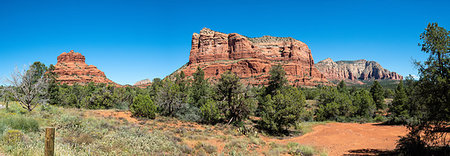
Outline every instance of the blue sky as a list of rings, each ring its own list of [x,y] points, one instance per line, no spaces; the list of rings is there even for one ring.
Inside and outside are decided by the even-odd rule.
[[[63,52],[74,50],[86,56],[86,63],[94,65],[104,72],[110,79],[120,84],[131,84],[146,78],[164,77],[188,62],[192,34],[205,27],[225,33],[237,33],[251,37],[259,37],[265,35],[284,37],[289,36],[304,42],[311,48],[313,57],[316,62],[330,57],[334,60],[347,60],[362,59],[378,61],[385,68],[405,75],[417,73],[412,63],[412,59],[423,60],[428,56],[419,50],[419,36],[429,22],[438,22],[440,26],[450,29],[450,1],[372,0],[310,1],[231,1],[147,1],[125,0],[88,0],[40,1],[0,0],[0,79],[5,79],[14,70],[15,66],[22,67],[38,60],[46,64],[56,64],[56,57]]]

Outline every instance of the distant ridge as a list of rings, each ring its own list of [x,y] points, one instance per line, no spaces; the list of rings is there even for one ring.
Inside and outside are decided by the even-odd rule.
[[[374,61],[368,61],[364,59],[356,60],[348,60],[338,61],[334,62],[330,57],[326,59],[321,61],[315,64],[316,68],[320,71],[330,80],[400,80],[404,77],[394,72],[388,70],[383,68],[380,64]]]

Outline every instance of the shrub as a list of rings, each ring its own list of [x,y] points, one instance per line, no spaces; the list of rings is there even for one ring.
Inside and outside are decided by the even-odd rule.
[[[211,123],[213,124],[217,122],[221,117],[220,113],[221,113],[218,107],[217,106],[216,102],[212,100],[208,100],[204,105],[202,105],[200,109],[201,113],[202,121],[205,123]]]
[[[322,155],[327,155],[322,152],[317,150],[314,148],[310,146],[300,145],[301,144],[291,142],[287,144],[288,152],[289,154],[297,156],[305,156]]]
[[[12,129],[10,130],[9,130],[3,135],[3,139],[4,143],[11,145],[15,144],[22,141],[24,137],[24,135],[20,130]]]
[[[303,111],[303,107],[305,106],[305,100],[304,96],[301,91],[296,88],[291,87],[287,89],[283,90],[283,92],[277,91],[276,95],[272,97],[271,95],[267,95],[262,107],[263,111],[261,112],[262,116],[259,125],[270,132],[274,132],[277,133],[285,131],[290,127],[288,126],[295,124],[299,120],[302,115]]]
[[[130,110],[134,116],[143,117],[145,117],[153,119],[156,117],[156,112],[157,108],[156,106],[150,98],[149,96],[139,95],[138,96],[134,98],[132,105],[130,106]]]
[[[14,116],[10,116],[0,119],[0,125],[4,125],[0,127],[6,127],[6,126],[10,128],[20,130],[29,132],[34,131],[38,131],[39,129],[39,125],[38,121],[32,118],[23,116],[21,115],[12,115]]]
[[[201,121],[200,110],[198,107],[185,103],[187,104],[183,104],[179,110],[180,111],[177,111],[175,115],[178,119],[186,121],[197,122]]]
[[[318,109],[315,112],[316,120],[321,121],[330,120],[334,120],[339,121],[346,120],[351,116],[357,111],[357,107],[355,107],[352,103],[352,101],[349,94],[345,92],[338,92],[336,88],[327,87],[323,87],[321,91]]]

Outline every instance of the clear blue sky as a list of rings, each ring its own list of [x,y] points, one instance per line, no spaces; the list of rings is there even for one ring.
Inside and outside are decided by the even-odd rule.
[[[438,22],[440,26],[450,29],[450,1],[372,0],[306,1],[247,1],[243,0],[235,1],[230,0],[212,1],[147,1],[125,0],[71,0],[45,1],[0,0],[0,79],[4,79],[14,70],[15,66],[22,67],[38,60],[46,64],[56,64],[56,57],[63,52],[67,52],[72,49],[86,56],[86,63],[94,65],[104,72],[111,80],[121,84],[131,84],[146,78],[164,77],[188,62],[192,33],[197,32],[204,27],[227,33],[238,33],[252,37],[267,35],[284,37],[289,36],[304,42],[309,46],[316,62],[330,57],[334,60],[343,60],[364,59],[377,61],[385,68],[405,75],[418,73],[412,64],[412,59],[423,60],[428,56],[418,48],[419,36],[429,22]]]

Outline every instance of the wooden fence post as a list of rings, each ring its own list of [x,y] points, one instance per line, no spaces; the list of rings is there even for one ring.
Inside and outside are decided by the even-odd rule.
[[[55,128],[46,128],[45,141],[45,156],[54,156],[54,148],[55,132]]]

